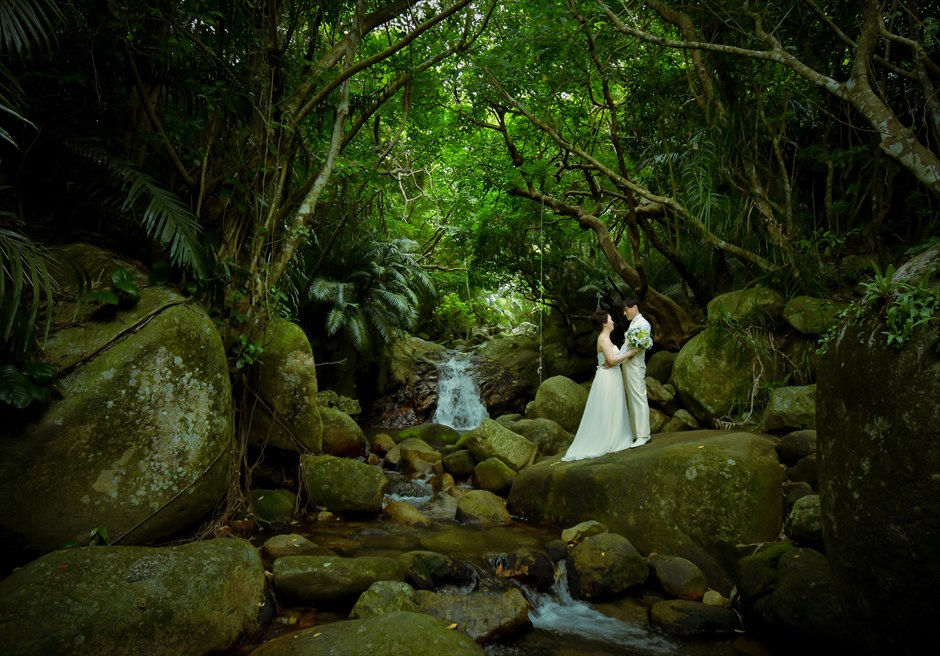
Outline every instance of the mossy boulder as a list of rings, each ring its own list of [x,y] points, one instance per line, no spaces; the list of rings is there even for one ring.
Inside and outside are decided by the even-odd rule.
[[[539,387],[533,401],[526,407],[526,417],[532,419],[542,417],[553,420],[570,433],[576,432],[581,420],[588,395],[588,390],[571,379],[564,376],[554,376],[544,381]]]
[[[825,544],[837,590],[851,624],[850,630],[871,653],[890,651],[914,653],[933,640],[933,628],[940,611],[937,594],[940,584],[940,559],[935,557],[940,539],[940,387],[940,354],[937,349],[936,312],[932,323],[917,330],[901,349],[887,344],[881,308],[876,305],[859,320],[842,326],[819,365],[817,398],[818,470]],[[897,269],[894,278],[937,291],[940,246],[935,246]]]
[[[338,513],[377,513],[382,510],[385,491],[388,485],[388,481],[383,471],[378,467],[355,460],[324,455],[302,457],[302,469],[308,502],[315,506]]]
[[[449,473],[456,479],[464,479],[472,475],[476,462],[471,452],[466,449],[461,449],[442,457],[442,464],[445,472]]]
[[[698,567],[690,561],[681,557],[659,554],[652,554],[648,557],[647,562],[655,578],[664,592],[673,597],[693,601],[701,601],[707,589],[707,583],[704,575]]]
[[[787,518],[784,528],[785,533],[790,540],[799,545],[817,547],[823,545],[822,518],[819,495],[812,494],[799,497],[794,503]]]
[[[762,424],[765,431],[770,432],[781,432],[816,428],[816,384],[811,385],[783,387],[775,389],[770,393],[770,397],[762,418]]]
[[[483,656],[484,650],[463,632],[450,630],[447,623],[429,615],[404,611],[399,611],[364,618],[319,625],[272,639],[252,652],[253,656],[375,656],[379,654],[384,656]]]
[[[403,581],[376,581],[364,592],[359,597],[349,614],[349,619],[372,617],[398,611],[407,611],[416,612],[418,608],[415,599],[416,590]]]
[[[446,446],[455,444],[461,437],[461,433],[452,427],[442,424],[429,422],[402,429],[398,434],[398,440],[402,441],[409,438],[415,438],[420,440],[431,446],[438,447]]]
[[[480,426],[466,434],[461,443],[463,447],[469,450],[478,462],[494,457],[499,459],[514,470],[519,471],[531,462],[535,457],[537,450],[536,445],[520,435],[509,430],[494,420],[486,419]]]
[[[657,602],[650,610],[650,624],[667,634],[686,637],[701,636],[720,637],[725,636],[730,637],[741,632],[741,624],[737,615],[733,610],[719,606],[709,605],[696,601],[676,599]]]
[[[528,617],[529,605],[524,595],[516,587],[502,590],[479,590],[469,593],[458,591],[448,591],[434,592],[424,590],[416,592],[416,601],[420,611],[439,618],[450,624],[456,624],[456,630],[463,632],[478,643],[487,643],[506,636],[514,634],[531,627]]]
[[[594,459],[565,463],[556,458],[546,459],[522,471],[515,481],[507,503],[512,514],[543,525],[570,526],[591,518],[608,526],[611,532],[626,536],[642,554],[656,552],[680,556],[697,564],[713,588],[728,592],[733,585],[731,574],[738,565],[734,545],[771,541],[779,535],[782,523],[782,485],[785,473],[778,461],[773,441],[764,435],[742,432],[699,430],[673,434],[661,433],[645,446]]]
[[[277,318],[267,327],[259,341],[263,351],[260,356],[248,369],[253,385],[264,402],[258,405],[252,417],[248,441],[255,445],[269,444],[278,448],[304,453],[317,453],[321,452],[323,427],[317,398],[318,390],[314,357],[308,338],[299,326],[284,319]]]
[[[89,547],[51,552],[9,575],[0,585],[0,624],[5,652],[13,656],[47,656],[53,654],[101,656],[123,656],[130,653],[158,656],[202,655],[229,652],[246,633],[255,629],[265,601],[265,576],[259,553],[247,540],[226,538],[169,547]]]
[[[173,538],[208,516],[228,490],[232,425],[232,403],[226,355],[219,336],[205,311],[165,287],[143,289],[138,304],[116,312],[110,320],[90,322],[56,332],[46,344],[46,356],[58,367],[62,397],[52,401],[38,417],[21,425],[6,424],[0,431],[0,525],[7,547],[18,547],[32,554],[48,552],[96,528],[108,530],[112,539],[126,545],[149,544]]]
[[[729,322],[743,327],[758,325],[770,327],[779,323],[783,316],[786,301],[779,293],[772,289],[760,287],[734,291],[717,296],[710,301],[707,306],[707,321],[709,325],[718,325]]]
[[[256,489],[251,491],[251,505],[254,518],[261,528],[282,530],[291,522],[297,501],[296,494],[286,489],[269,490],[265,489]]]
[[[322,425],[322,453],[342,457],[354,458],[364,456],[370,447],[363,431],[353,418],[341,410],[334,408],[319,408]]]
[[[621,535],[607,532],[587,537],[569,551],[566,560],[568,582],[572,593],[575,598],[592,600],[616,597],[630,588],[645,583],[649,575],[649,568],[645,560],[627,538]]]
[[[285,556],[274,561],[273,582],[279,598],[298,604],[321,607],[333,604],[351,606],[359,596],[377,581],[404,581],[408,572],[407,564],[398,559],[383,557],[367,557],[347,558],[336,556]]]
[[[829,328],[835,325],[838,320],[838,314],[847,306],[830,300],[816,298],[808,296],[796,296],[787,303],[783,311],[783,316],[789,325],[799,332],[811,335],[821,335],[827,332]]]
[[[505,501],[500,497],[486,490],[471,490],[461,495],[457,505],[456,518],[459,522],[470,525],[489,527],[494,526],[504,526],[513,523],[506,509]]]
[[[493,457],[483,461],[477,464],[474,469],[474,479],[477,487],[501,495],[509,491],[512,485],[513,480],[517,476],[517,472],[497,458]]]
[[[503,425],[513,432],[523,436],[537,447],[540,454],[550,456],[565,452],[573,441],[574,435],[566,430],[559,423],[547,418],[540,417],[532,419],[521,418]]]

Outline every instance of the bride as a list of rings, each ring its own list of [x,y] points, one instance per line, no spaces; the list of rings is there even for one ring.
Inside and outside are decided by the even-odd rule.
[[[620,365],[628,357],[620,354],[609,338],[615,325],[607,310],[599,310],[591,318],[599,332],[597,340],[597,356],[598,364],[594,380],[590,389],[584,412],[573,442],[563,457],[562,461],[572,461],[596,457],[631,447],[635,439],[631,427],[626,402],[625,390]]]

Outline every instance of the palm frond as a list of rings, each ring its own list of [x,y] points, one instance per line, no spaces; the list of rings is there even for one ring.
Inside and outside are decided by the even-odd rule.
[[[56,283],[50,274],[46,255],[40,246],[22,234],[6,229],[0,229],[0,340],[7,342],[14,353],[24,353],[37,336],[37,331],[41,330],[40,342],[46,340],[51,323],[52,294]],[[45,319],[41,325],[37,325],[40,311],[45,306]]]
[[[49,48],[54,37],[54,28],[61,14],[55,0],[4,0],[0,5],[0,49],[5,52],[16,52],[21,55],[25,54],[37,43]]]

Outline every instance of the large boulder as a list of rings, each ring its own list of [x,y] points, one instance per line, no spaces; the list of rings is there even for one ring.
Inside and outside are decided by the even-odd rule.
[[[487,527],[510,525],[512,521],[502,498],[486,490],[471,490],[461,495],[458,501],[456,512],[456,520],[464,524]]]
[[[514,587],[501,590],[480,590],[468,593],[461,591],[449,591],[433,592],[425,590],[418,591],[414,597],[420,611],[444,620],[479,643],[487,643],[532,627],[528,618],[529,604],[520,590]]]
[[[11,574],[0,585],[0,633],[6,654],[13,656],[47,656],[51,654],[102,656],[123,656],[136,653],[157,656],[200,656],[210,653],[228,653],[245,634],[255,629],[265,601],[265,574],[258,551],[246,540],[225,538],[170,547],[89,547],[51,552]]]
[[[438,394],[438,365],[448,359],[448,351],[444,346],[409,335],[405,335],[392,343],[386,356],[380,360],[376,378],[376,391],[379,396],[372,404],[366,420],[368,424],[393,428],[401,428],[429,422],[437,404]]]
[[[526,416],[531,419],[542,417],[553,420],[570,433],[576,432],[581,420],[588,395],[588,390],[571,379],[563,376],[554,376],[544,381],[539,387],[534,399],[526,408]]]
[[[839,313],[845,309],[845,305],[834,301],[806,296],[798,296],[791,299],[786,305],[783,311],[783,315],[788,324],[796,330],[809,335],[821,335],[827,332],[829,328],[837,323]]]
[[[540,417],[535,419],[521,419],[510,422],[506,425],[509,430],[522,436],[537,446],[540,454],[550,456],[565,452],[573,441],[574,435],[563,428],[556,422],[550,419]]]
[[[342,513],[377,513],[382,510],[385,491],[388,485],[388,480],[381,468],[354,460],[330,456],[306,456],[301,460],[305,486],[309,503],[327,510]]]
[[[709,586],[727,593],[733,585],[730,574],[737,565],[736,545],[770,541],[779,535],[782,522],[782,486],[784,475],[771,438],[753,433],[699,430],[673,434],[661,433],[643,448],[610,454],[601,459],[590,459],[567,463],[551,457],[523,470],[515,481],[507,503],[512,514],[543,525],[569,526],[591,519],[604,523],[612,532],[625,536],[643,555],[655,552],[680,556],[694,562],[706,576]]]
[[[486,419],[480,426],[466,434],[462,446],[471,452],[473,456],[478,462],[491,458],[497,458],[516,471],[523,469],[534,459],[537,452],[535,444],[518,434],[511,431],[492,419]]]
[[[321,607],[335,604],[351,606],[359,596],[377,581],[404,581],[408,572],[408,565],[402,560],[384,557],[369,557],[347,558],[336,556],[285,556],[274,561],[273,576],[274,588],[280,598],[297,604]]]
[[[308,338],[299,325],[277,317],[269,324],[261,338],[262,353],[248,370],[253,386],[263,402],[257,405],[250,421],[249,442],[256,445],[268,444],[283,449],[304,453],[320,453],[323,425],[319,410],[315,361]]]
[[[483,656],[484,650],[463,632],[448,629],[448,623],[429,615],[403,611],[397,611],[364,618],[319,625],[272,639],[252,652],[252,656],[376,656],[439,656],[444,653],[450,656]]]
[[[850,633],[860,638],[868,652],[917,653],[919,645],[931,642],[936,618],[940,616],[940,560],[936,557],[940,536],[940,391],[940,354],[937,349],[936,312],[932,323],[915,330],[902,349],[886,344],[883,308],[874,304],[840,329],[819,366],[817,399],[818,471],[825,544],[837,590],[851,624]],[[936,291],[940,246],[933,247],[896,271],[893,279]]]
[[[764,430],[770,432],[781,432],[816,428],[816,384],[811,385],[783,387],[774,389],[770,394],[770,398],[763,415],[762,422]]]
[[[616,597],[630,588],[645,583],[649,575],[649,568],[645,560],[627,538],[621,535],[609,532],[589,536],[570,550],[566,558],[566,565],[568,581],[572,594],[575,598],[592,600]]]
[[[770,327],[777,324],[782,318],[786,302],[780,294],[772,289],[760,287],[746,289],[730,292],[717,296],[710,301],[707,306],[708,325],[718,325],[729,322],[739,326],[752,326],[756,325]]]
[[[125,544],[150,544],[172,538],[205,518],[224,497],[229,484],[232,406],[228,367],[221,340],[206,312],[167,288],[142,289],[139,302],[127,309],[117,309],[110,320],[92,321],[58,331],[46,342],[45,355],[58,368],[61,398],[53,399],[40,415],[19,426],[6,421],[0,431],[0,527],[6,547],[19,547],[32,554],[48,552],[95,529],[107,529],[112,540]]]
[[[353,458],[365,455],[369,447],[368,441],[359,425],[347,414],[339,409],[331,408],[320,408],[319,411],[322,422],[322,451],[327,454],[336,456]]]

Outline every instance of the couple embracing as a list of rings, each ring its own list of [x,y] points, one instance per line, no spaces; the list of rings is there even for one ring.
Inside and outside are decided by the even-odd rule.
[[[636,299],[628,298],[622,302],[622,313],[630,323],[625,335],[623,345],[619,350],[614,346],[610,337],[615,325],[611,315],[605,310],[596,311],[592,318],[599,333],[597,340],[597,356],[598,366],[581,421],[574,440],[561,460],[570,461],[596,457],[609,453],[646,444],[650,438],[649,411],[645,379],[646,368],[645,353],[652,345],[652,327],[640,312]]]

